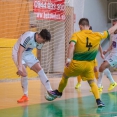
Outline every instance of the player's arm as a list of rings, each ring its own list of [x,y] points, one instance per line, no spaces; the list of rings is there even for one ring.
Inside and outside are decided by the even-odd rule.
[[[68,68],[70,61],[71,63],[71,60],[73,56],[75,45],[77,42],[77,38],[78,38],[76,33],[75,32],[72,36],[69,44],[67,58],[66,65]]]
[[[21,76],[23,75],[22,64],[22,53],[24,52],[25,48],[24,47],[20,45],[18,51],[17,56],[18,68],[17,74]]]
[[[105,39],[109,37],[108,36],[114,33],[117,29],[117,24],[116,24],[109,29],[107,30],[109,31],[104,31],[101,33],[99,33],[99,34],[101,38],[101,39]]]
[[[107,50],[103,51],[103,53],[104,55],[111,50],[112,50],[112,43],[111,45]]]
[[[114,33],[117,29],[117,22],[115,25],[111,27],[108,31],[109,35]]]
[[[24,52],[25,48],[24,47],[20,45],[18,51],[17,55],[18,67],[21,67],[22,65],[22,53]]]
[[[66,62],[66,67],[68,67],[70,62],[71,62],[71,60],[73,56],[75,45],[75,43],[74,42],[70,42],[68,49],[67,61]]]
[[[18,74],[21,75],[23,74],[22,65],[22,55],[28,45],[28,44],[30,40],[30,36],[28,36],[28,35],[24,33],[21,38],[23,39],[21,40],[20,44],[17,55],[18,69]]]
[[[66,58],[72,59],[73,56],[75,43],[74,42],[70,42],[68,49],[68,57]]]
[[[99,45],[99,50],[101,58],[104,59],[105,57],[103,53],[103,51],[101,45]]]
[[[36,47],[38,51],[37,52],[37,57],[41,64],[41,50],[43,46],[43,42],[42,44],[40,44]]]

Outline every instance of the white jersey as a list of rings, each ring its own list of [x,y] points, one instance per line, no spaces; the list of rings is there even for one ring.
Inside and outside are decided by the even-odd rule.
[[[13,48],[13,53],[17,53],[20,45],[25,48],[24,54],[26,52],[31,52],[34,48],[41,49],[43,45],[44,44],[38,44],[35,39],[36,33],[34,32],[28,31],[26,32],[20,36],[20,37],[16,43]]]
[[[112,40],[112,48],[111,53],[117,53],[117,34],[113,34],[111,38]]]

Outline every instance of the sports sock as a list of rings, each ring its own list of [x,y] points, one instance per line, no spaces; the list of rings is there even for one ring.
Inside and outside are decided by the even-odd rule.
[[[67,84],[68,80],[68,78],[66,78],[62,77],[61,81],[60,81],[58,90],[59,92],[63,92],[63,91]]]
[[[102,72],[101,71],[98,79],[97,82],[98,87],[100,88],[102,83],[102,80],[104,73]]]
[[[97,99],[101,98],[100,97],[99,93],[98,88],[95,82],[93,82],[89,84],[91,88],[92,92],[93,93],[95,98]]]
[[[40,79],[42,83],[45,87],[47,91],[51,91],[52,89],[49,81],[46,75],[47,74],[45,74],[43,69],[41,69],[38,73],[38,74],[40,77]]]
[[[21,84],[23,91],[24,95],[28,96],[28,81],[27,77],[21,77]]]
[[[113,85],[114,81],[115,82],[109,70],[110,69],[106,69],[105,68],[104,73]]]

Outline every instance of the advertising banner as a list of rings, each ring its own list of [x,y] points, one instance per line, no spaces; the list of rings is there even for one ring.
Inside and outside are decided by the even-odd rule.
[[[36,15],[37,19],[54,20],[61,20],[59,21],[64,20],[65,20],[65,0],[34,0],[33,3],[33,11]]]

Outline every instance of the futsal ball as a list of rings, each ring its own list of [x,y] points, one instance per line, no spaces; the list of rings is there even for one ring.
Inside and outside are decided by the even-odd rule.
[[[55,98],[50,95],[46,92],[45,95],[45,99],[49,101],[51,101],[55,99]]]

